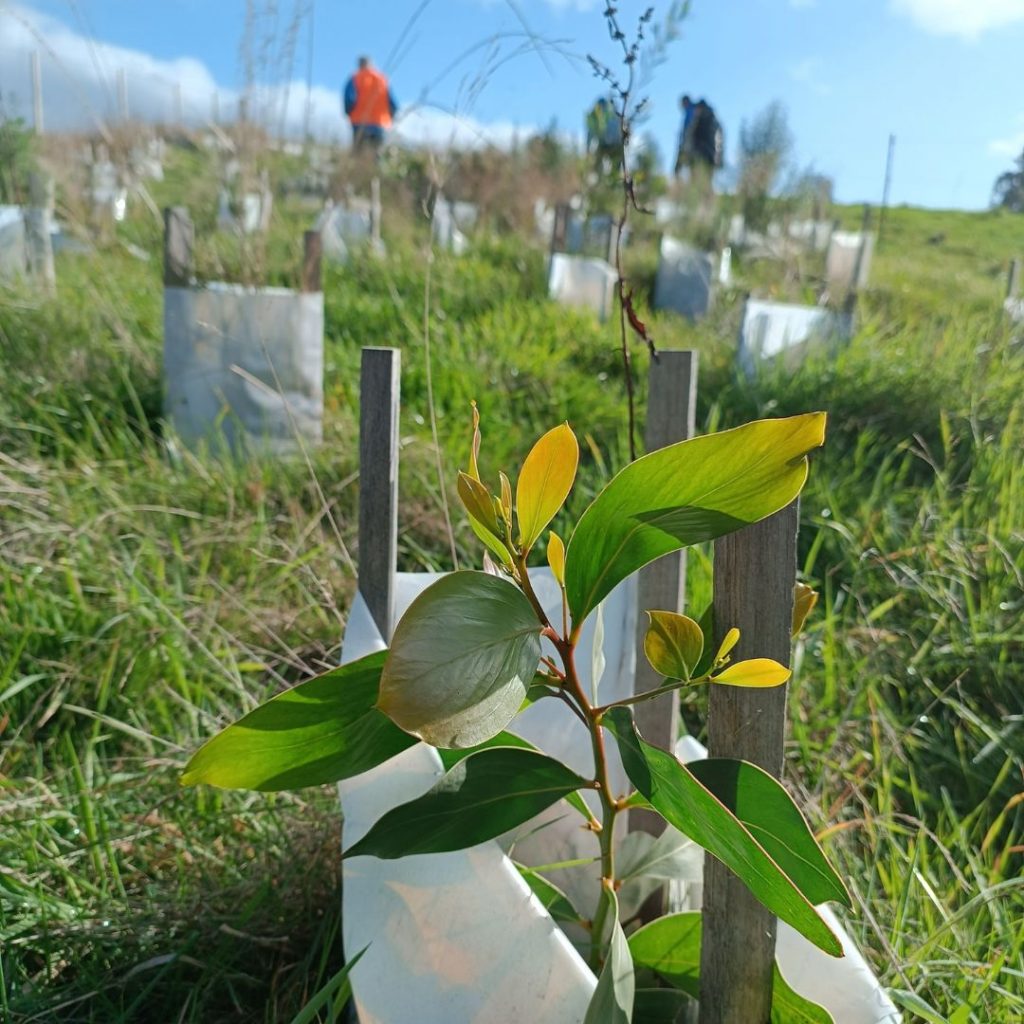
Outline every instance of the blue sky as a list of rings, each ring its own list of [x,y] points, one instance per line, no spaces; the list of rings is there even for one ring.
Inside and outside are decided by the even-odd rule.
[[[693,0],[692,12],[646,91],[650,99],[649,130],[667,158],[676,143],[679,93],[706,95],[725,126],[729,153],[733,154],[740,123],[776,98],[786,105],[797,144],[796,160],[835,178],[837,197],[845,201],[879,200],[889,132],[897,135],[893,201],[943,207],[984,207],[994,179],[1024,147],[1024,0]],[[403,124],[409,138],[435,138],[453,130],[445,111],[460,115],[459,139],[475,135],[499,139],[555,121],[562,130],[580,132],[583,112],[600,91],[584,55],[615,61],[617,52],[605,29],[598,0],[389,0],[373,3],[315,0],[313,67],[315,123],[319,131],[342,133],[336,94],[359,52],[368,52],[389,72],[400,103],[415,107]],[[0,2],[0,88],[9,108],[27,110],[26,45],[43,48],[47,122],[57,128],[112,113],[114,66],[128,65],[133,111],[158,116],[171,106],[172,82],[181,82],[187,108],[196,117],[209,115],[209,92],[219,90],[223,110],[242,81],[239,56],[246,4],[241,0],[51,0],[14,4]],[[294,121],[304,107],[304,85],[290,89],[287,119]],[[306,29],[296,43],[295,79],[305,82]],[[629,26],[646,4],[620,0],[622,22]],[[294,0],[277,0],[284,23]],[[538,41],[524,46],[524,25]]]

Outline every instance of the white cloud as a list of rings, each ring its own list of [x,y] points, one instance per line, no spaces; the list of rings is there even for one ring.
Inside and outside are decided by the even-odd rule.
[[[215,99],[223,121],[236,117],[239,95],[235,89],[220,87],[207,67],[196,59],[159,60],[143,52],[90,39],[57,20],[18,4],[0,5],[0,84],[5,112],[31,120],[32,111],[29,54],[39,51],[42,71],[45,128],[49,131],[91,130],[117,118],[117,79],[124,70],[130,116],[145,121],[169,121],[174,118],[179,87],[185,122],[196,127],[211,120]],[[421,105],[401,114],[395,133],[406,142],[435,146],[454,145],[470,147],[491,142],[502,146],[532,131],[532,126],[517,127],[507,122],[487,123]],[[262,87],[253,98],[253,115],[275,132],[283,125],[288,134],[301,135],[305,122],[307,98],[306,83],[294,82]],[[342,115],[340,94],[333,89],[315,85],[309,93],[310,128],[320,139],[347,139],[350,131]]]
[[[988,145],[988,151],[992,156],[1016,158],[1024,151],[1024,112],[1016,118],[1017,130],[1009,135],[991,141]]]
[[[933,34],[959,36],[966,39],[975,39],[988,30],[1024,21],[1024,0],[891,0],[891,7],[894,12],[907,16],[923,29]]]
[[[824,65],[820,58],[811,56],[801,60],[789,67],[788,72],[791,79],[801,85],[806,87],[819,96],[826,96],[832,93],[831,86],[823,80],[821,74]]]

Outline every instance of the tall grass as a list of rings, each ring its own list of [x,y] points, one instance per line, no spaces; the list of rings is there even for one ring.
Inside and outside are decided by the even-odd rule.
[[[160,231],[144,213],[91,256],[61,256],[59,301],[9,293],[0,304],[0,819],[0,1014],[14,1021],[287,1020],[339,970],[337,810],[331,791],[271,797],[177,788],[177,768],[201,740],[267,694],[334,663],[354,583],[358,351],[365,344],[403,349],[401,565],[443,568],[449,559],[428,424],[422,327],[425,221],[408,220],[389,257],[326,270],[327,355],[325,444],[305,461],[237,464],[170,452],[160,417]],[[1022,658],[1024,371],[1022,345],[999,316],[997,263],[1012,226],[1005,218],[895,211],[857,338],[834,358],[813,358],[796,373],[768,369],[752,384],[737,378],[730,356],[740,317],[740,294],[725,295],[710,319],[696,328],[654,315],[658,344],[701,350],[700,421],[707,430],[756,416],[828,408],[830,434],[802,502],[801,569],[823,596],[800,647],[788,758],[812,820],[843,865],[860,910],[848,922],[882,979],[920,1012],[981,1024],[1024,1017],[1021,779],[1024,745],[1017,666]],[[542,255],[519,238],[483,238],[467,258],[434,257],[430,330],[441,456],[450,482],[468,452],[470,399],[483,410],[483,472],[513,471],[533,437],[564,418],[586,439],[576,512],[626,456],[621,369],[614,330],[544,300]],[[272,282],[295,282],[305,215],[297,204],[280,209],[265,251]],[[230,276],[245,269],[235,243],[200,233],[198,259],[204,274]],[[178,201],[191,178],[205,181],[201,154],[177,152],[157,201]],[[707,599],[710,561],[700,552],[690,559],[693,606]],[[653,249],[642,234],[629,259],[641,282],[653,272]],[[456,521],[456,545],[465,564],[480,560],[473,535]],[[124,239],[148,250],[148,263],[127,253]]]

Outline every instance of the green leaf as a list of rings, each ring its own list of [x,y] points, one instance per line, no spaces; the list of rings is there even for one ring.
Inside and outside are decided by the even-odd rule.
[[[568,424],[562,424],[543,435],[534,446],[525,460],[517,481],[516,498],[516,511],[519,527],[519,542],[524,550],[531,548],[551,520],[562,506],[572,487],[575,477],[579,454],[578,441]]]
[[[651,610],[647,612],[650,622],[644,641],[645,655],[656,672],[672,679],[684,680],[692,678],[693,672],[700,660],[704,644],[703,635],[699,624],[687,616],[676,612]]]
[[[180,778],[183,785],[206,783],[224,788],[276,791],[328,783],[358,775],[390,759],[416,742],[375,707],[386,652],[378,652],[309,680],[271,699],[213,737],[192,756]]]
[[[471,747],[498,734],[519,711],[540,660],[540,625],[528,600],[514,584],[484,572],[464,571],[444,576],[421,593],[398,623],[381,679],[379,706],[399,727],[439,748]]]
[[[651,970],[678,989],[694,998],[699,998],[702,920],[700,912],[687,912],[659,918],[636,931],[629,939],[630,951],[636,967]],[[771,1014],[771,1024],[835,1024],[827,1011],[795,992],[787,983],[776,964],[774,969]]]
[[[516,734],[507,731],[503,731],[488,740],[469,748],[449,749],[438,749],[437,753],[446,772],[468,757],[483,750],[501,747],[525,749],[540,752],[536,746]],[[587,822],[592,821],[594,816],[587,806],[581,794],[577,792],[571,792],[565,798],[568,804],[578,811]]]
[[[477,480],[464,473],[459,473],[457,490],[469,517],[471,527],[478,538],[506,565],[512,565],[512,557],[503,538],[503,531],[498,522],[493,499],[485,486]]]
[[[313,996],[293,1019],[291,1024],[311,1024],[315,1021],[320,1021],[319,1010],[330,1002],[336,1011],[342,1009],[351,997],[351,984],[349,974],[369,947],[367,946],[346,962],[317,993]]]
[[[516,868],[554,920],[569,923],[579,924],[582,919],[562,890],[534,870],[516,862]]]
[[[782,974],[777,962],[774,967],[770,1024],[834,1024],[834,1018],[825,1008],[807,999],[792,989]]]
[[[584,1024],[630,1024],[633,1010],[635,983],[633,963],[626,937],[618,920],[618,903],[614,892],[603,887],[601,899],[609,903],[608,918],[611,923],[611,940],[606,958],[584,1020]]]
[[[842,956],[841,944],[802,893],[735,815],[702,784],[689,769],[669,754],[644,742],[636,730],[630,709],[619,707],[609,711],[604,720],[616,737],[626,772],[632,782],[666,820],[718,858],[742,880],[759,901],[824,951],[835,956]]]
[[[692,999],[683,992],[669,988],[642,988],[635,991],[633,1024],[677,1024],[682,1021],[682,1014],[685,1008],[692,1004]]]
[[[701,914],[697,912],[685,912],[661,917],[640,928],[629,937],[629,947],[635,966],[652,970],[675,987],[695,998],[699,997],[699,981],[701,950]]]
[[[543,754],[525,749],[502,747],[483,750],[459,762],[424,795],[389,811],[375,823],[366,835],[345,852],[344,856],[372,855],[384,859],[393,859],[415,854],[436,853],[464,849],[494,838],[527,821],[554,803],[589,783],[559,762]]]
[[[690,763],[688,767],[693,776],[730,810],[812,904],[834,901],[848,907],[852,904],[846,887],[837,873],[829,863],[799,809],[779,781],[755,765],[739,760],[712,758]]]
[[[788,505],[799,493],[808,475],[806,455],[824,442],[825,413],[814,413],[789,418],[757,421],[735,429],[687,440],[651,453],[625,467],[609,482],[582,516],[567,547],[566,589],[574,626],[578,626],[615,585],[656,558],[690,544],[713,539],[760,520]]]
[[[772,688],[783,684],[791,677],[791,670],[770,659],[761,658],[747,660],[730,665],[712,677],[711,682],[717,684],[748,688]]]

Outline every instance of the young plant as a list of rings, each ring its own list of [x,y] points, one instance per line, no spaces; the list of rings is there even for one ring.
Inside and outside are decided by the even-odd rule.
[[[674,444],[629,464],[602,490],[579,519],[567,546],[554,531],[545,542],[548,563],[562,595],[560,614],[550,621],[535,593],[526,563],[573,487],[578,461],[578,443],[568,424],[556,427],[535,443],[514,484],[502,473],[497,490],[485,485],[479,469],[480,425],[475,411],[468,471],[459,475],[458,490],[476,534],[487,547],[486,571],[456,571],[423,590],[397,625],[390,648],[319,676],[273,698],[207,742],[188,763],[181,782],[271,791],[335,782],[379,766],[420,740],[439,748],[447,774],[424,796],[386,812],[344,855],[392,858],[465,849],[513,830],[561,799],[570,802],[596,836],[601,862],[601,893],[591,932],[591,965],[600,975],[587,1021],[631,1021],[634,1001],[634,963],[656,973],[681,993],[696,994],[700,934],[699,915],[679,914],[657,920],[627,938],[618,918],[619,873],[614,839],[616,817],[632,806],[647,806],[734,871],[765,906],[827,953],[842,956],[841,945],[814,905],[834,900],[848,905],[847,892],[785,789],[770,775],[743,760],[712,759],[687,765],[642,739],[631,707],[689,685],[768,687],[785,683],[790,671],[769,659],[730,660],[740,633],[730,629],[712,657],[699,623],[674,611],[651,610],[644,653],[666,681],[657,689],[598,705],[582,686],[576,659],[583,624],[618,584],[659,556],[736,530],[781,510],[799,494],[807,475],[807,454],[824,443],[825,416],[817,413],[753,423]],[[566,702],[590,737],[594,770],[582,776],[507,730],[523,706],[546,698]],[[774,987],[780,1020],[799,1007],[801,1020],[828,1020],[827,1013],[801,999],[780,978]],[[608,743],[615,742],[634,791],[617,793],[609,781]],[[597,817],[580,795],[588,790],[597,796]],[[802,594],[794,623],[809,610],[811,598]]]

